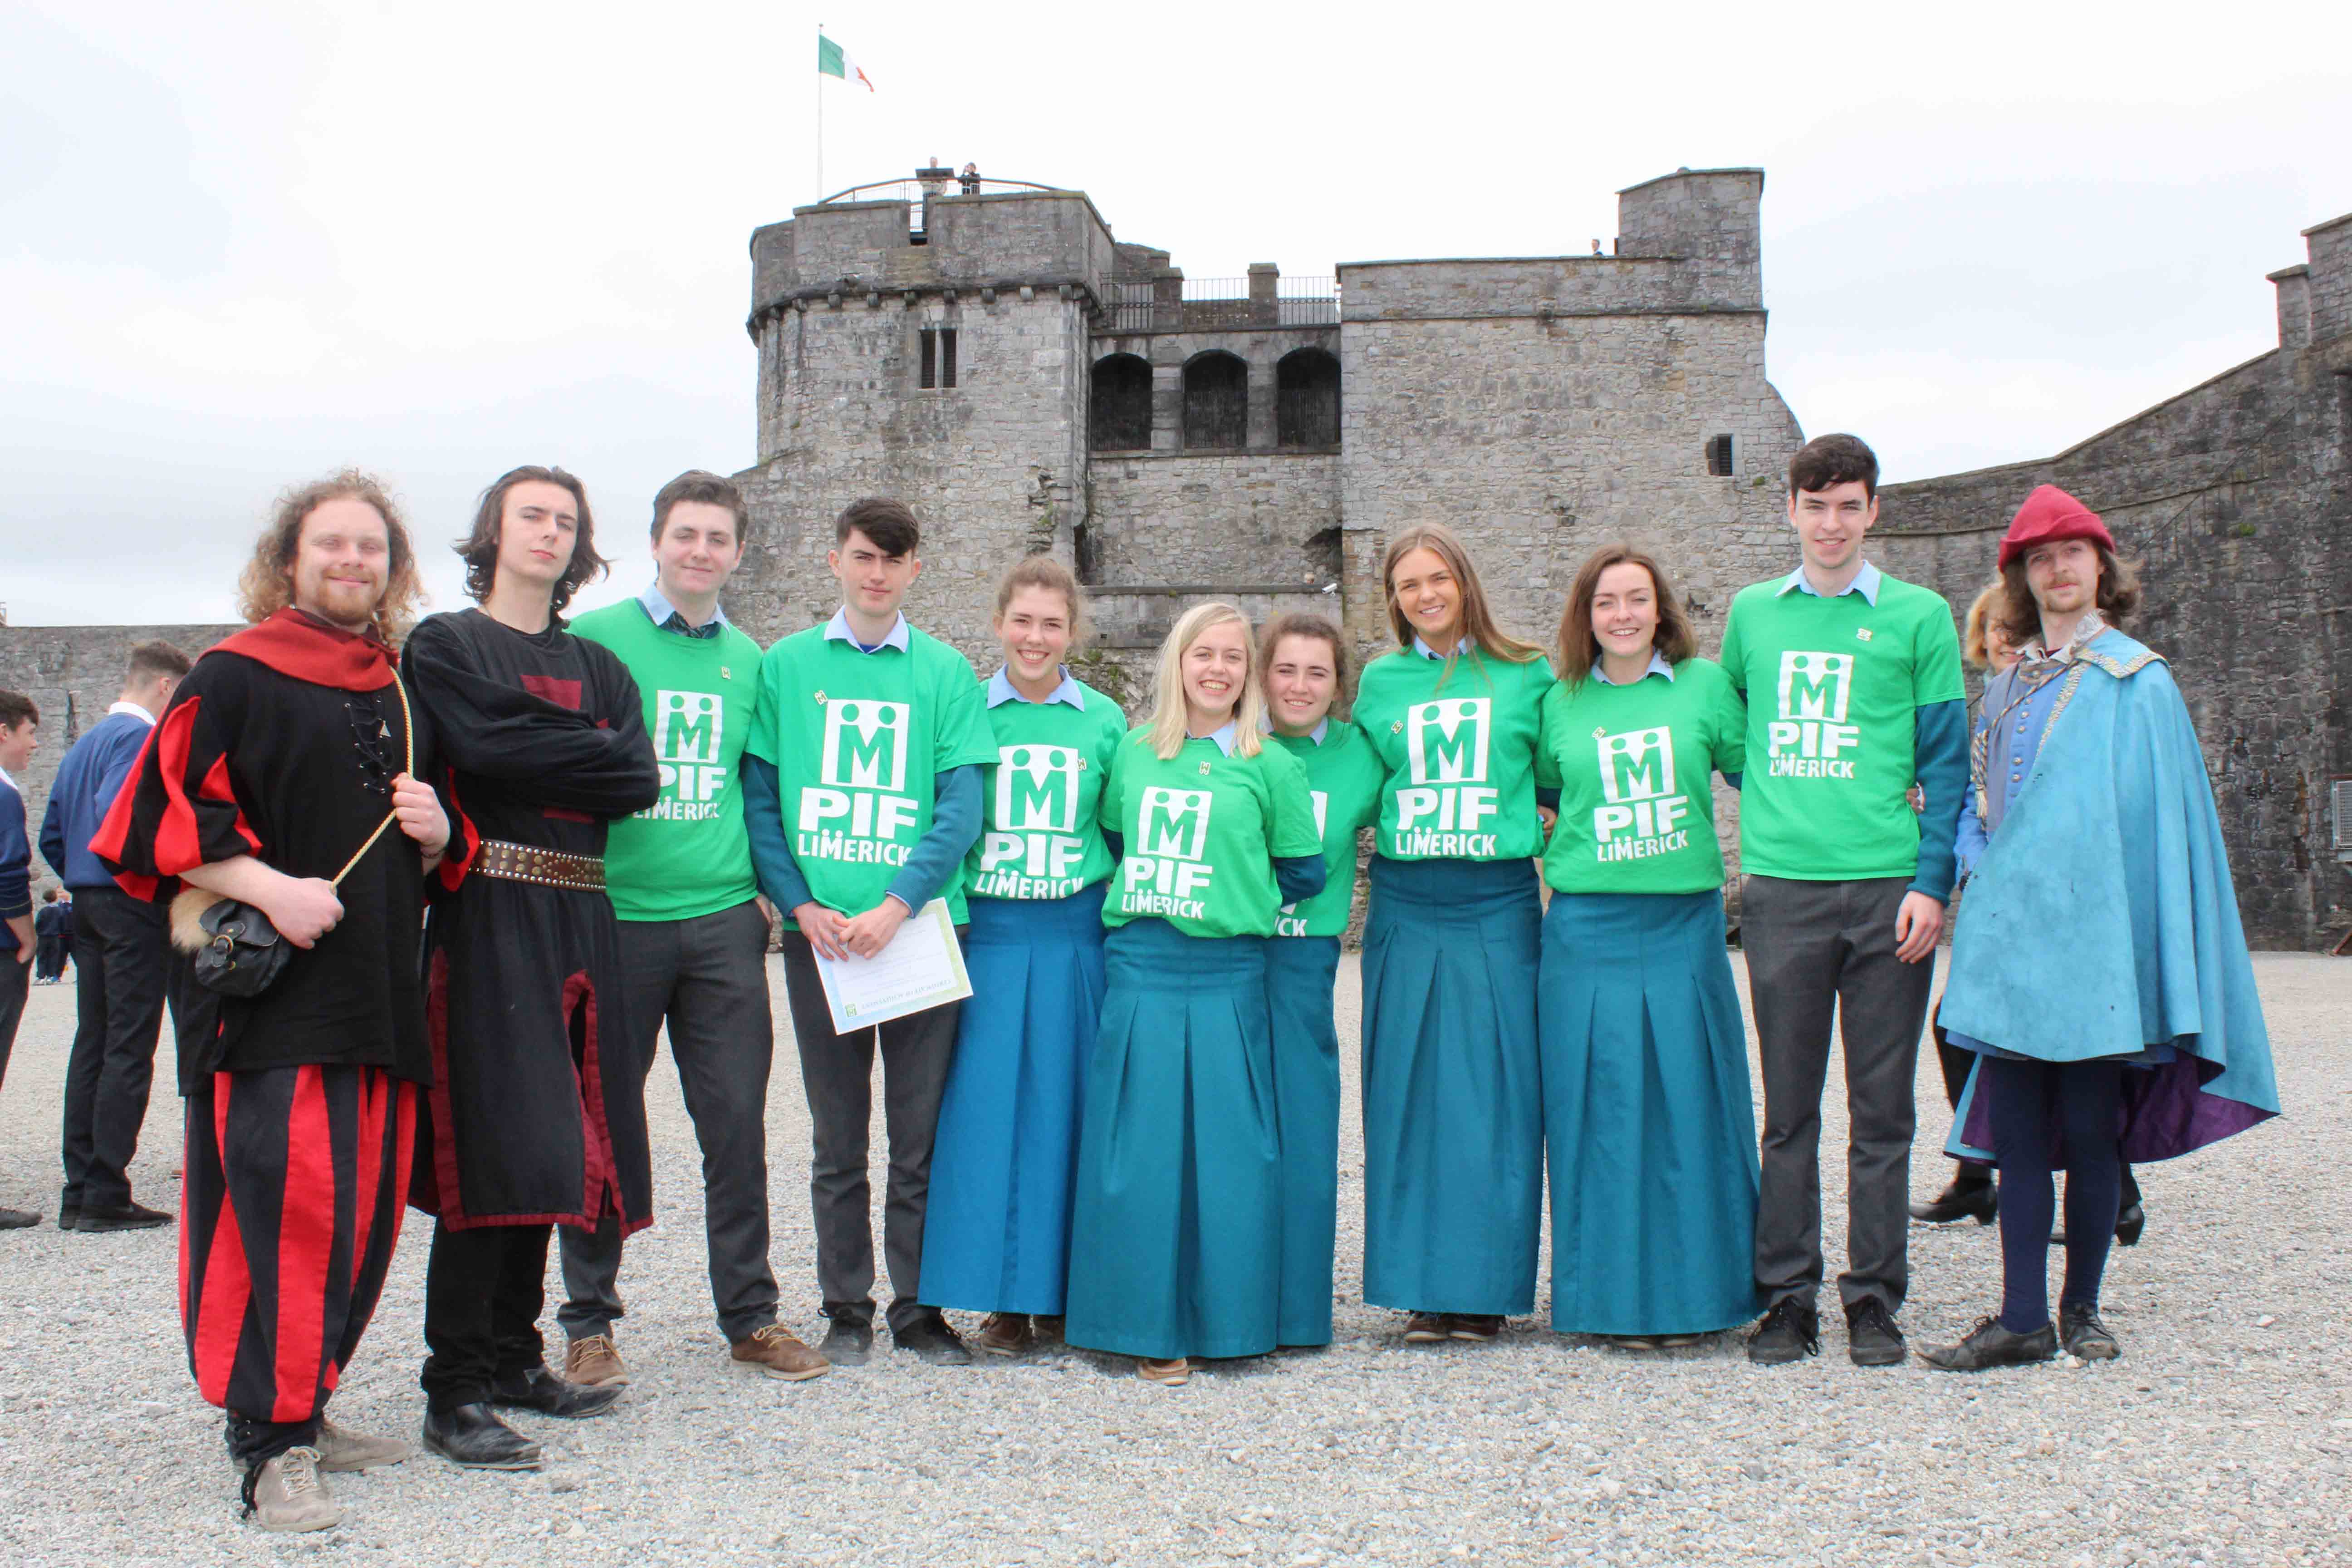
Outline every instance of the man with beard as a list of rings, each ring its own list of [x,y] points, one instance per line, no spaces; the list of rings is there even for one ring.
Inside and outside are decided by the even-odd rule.
[[[640,1063],[627,1022],[615,918],[604,884],[607,823],[655,804],[660,784],[635,680],[610,650],[570,634],[559,612],[603,566],[582,482],[558,468],[512,468],[484,493],[471,534],[459,547],[477,608],[426,618],[408,639],[403,666],[443,741],[471,872],[433,914],[428,1014],[435,1064],[414,1201],[438,1218],[426,1279],[424,1442],[461,1467],[537,1468],[540,1446],[503,1423],[494,1405],[575,1418],[606,1411],[623,1390],[572,1384],[545,1366],[540,1329],[548,1246],[556,1222],[593,1230],[608,1220],[623,1237],[650,1223],[650,1164]]]
[[[421,594],[407,532],[377,480],[349,470],[287,493],[240,581],[241,609],[251,626],[206,653],[182,683],[90,845],[131,898],[173,900],[174,940],[185,949],[205,943],[200,916],[221,899],[258,910],[293,950],[281,974],[254,995],[204,993],[206,1028],[183,1030],[182,1088],[187,1102],[180,1292],[191,1366],[205,1401],[222,1408],[248,1516],[268,1531],[325,1530],[342,1518],[318,1473],[401,1462],[407,1446],[341,1429],[322,1413],[372,1315],[399,1235],[413,1144],[415,1088],[430,1072],[417,957],[425,875],[447,847],[450,823],[440,801],[412,772],[430,768],[433,738],[398,685],[389,642]]]

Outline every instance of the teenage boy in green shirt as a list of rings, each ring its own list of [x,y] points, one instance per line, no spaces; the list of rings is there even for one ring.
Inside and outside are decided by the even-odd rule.
[[[1899,1364],[1906,1346],[1895,1317],[1907,1291],[1908,1158],[1915,1130],[1914,1069],[1933,976],[1933,957],[1954,879],[1956,827],[1968,773],[1965,692],[1951,609],[1938,595],[1883,574],[1862,556],[1863,539],[1877,516],[1875,455],[1854,436],[1831,434],[1805,445],[1790,461],[1788,508],[1803,557],[1796,572],[1740,591],[1729,613],[1719,662],[1747,700],[1746,773],[1741,802],[1742,928],[1766,1097],[1754,1272],[1769,1313],[1747,1347],[1751,1362],[1774,1365],[1820,1352],[1815,1298],[1823,1278],[1818,1146],[1833,1009],[1840,1021],[1850,1111],[1849,1268],[1838,1279],[1855,1364]],[[1925,805],[1916,814],[1906,796],[1916,781]]]
[[[664,1022],[703,1159],[709,1266],[717,1315],[734,1362],[793,1382],[822,1375],[829,1363],[777,1323],[778,1288],[771,1268],[764,1111],[774,1043],[765,964],[770,924],[753,875],[740,775],[741,752],[758,722],[761,648],[719,610],[719,594],[742,558],[750,513],[736,486],[718,474],[691,469],[662,487],[654,502],[650,541],[657,577],[642,596],[583,614],[570,624],[573,634],[612,649],[635,679],[659,768],[661,794],[656,805],[611,824],[605,857],[607,890],[621,925],[625,1017],[639,1037],[634,1058],[649,1075]],[[594,1232],[560,1228],[566,1302],[557,1315],[569,1338],[566,1378],[593,1387],[628,1381],[611,1331],[625,1310],[617,1285],[623,1242],[611,1219]]]
[[[959,928],[965,922],[961,868],[982,826],[982,769],[998,758],[978,679],[961,653],[908,626],[899,605],[920,571],[919,522],[903,502],[869,497],[842,512],[828,565],[843,586],[844,604],[828,624],[785,637],[768,651],[761,675],[761,722],[745,754],[745,779],[754,865],[761,889],[786,915],[782,946],[786,984],[812,1119],[812,1198],[824,1315],[832,1321],[822,1350],[834,1364],[862,1364],[872,1346],[874,1263],[867,1160],[873,1059],[879,1039],[890,1153],[884,1250],[894,1297],[886,1315],[895,1344],[937,1364],[966,1363],[971,1355],[938,1308],[919,1304],[924,1222],[934,1133],[958,1026],[959,1005],[939,1006],[848,1035],[835,1034],[814,958],[878,954],[913,912],[943,896]]]

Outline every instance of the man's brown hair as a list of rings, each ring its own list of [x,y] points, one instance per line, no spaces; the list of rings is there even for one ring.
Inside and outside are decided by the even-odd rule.
[[[1873,450],[1861,439],[1850,434],[1833,433],[1810,440],[1790,458],[1788,473],[1791,498],[1800,491],[1820,492],[1847,482],[1862,481],[1867,497],[1874,500],[1880,467]]]
[[[836,544],[845,543],[852,530],[862,532],[885,554],[893,557],[913,554],[920,545],[920,525],[910,509],[894,498],[871,497],[854,501],[839,514],[835,523]]]
[[[2000,572],[2000,596],[1994,613],[2014,648],[2038,644],[2042,635],[2041,610],[2032,593],[2027,577],[2028,551],[2016,555]],[[2125,561],[2101,542],[2091,540],[2100,569],[2095,605],[2107,625],[2120,628],[2137,609],[2142,596],[2137,562]]]
[[[1345,639],[1338,627],[1325,617],[1309,613],[1297,612],[1282,615],[1267,625],[1261,635],[1259,674],[1262,681],[1265,679],[1279,643],[1284,637],[1297,637],[1323,641],[1331,647],[1335,678],[1334,713],[1343,718],[1351,705],[1351,662]]]
[[[1651,579],[1658,618],[1652,647],[1670,665],[1677,666],[1696,654],[1696,645],[1685,606],[1654,557],[1622,542],[1601,546],[1580,567],[1567,597],[1557,633],[1554,654],[1556,674],[1572,690],[1582,684],[1597,659],[1599,648],[1592,626],[1592,607],[1601,575],[1613,565],[1629,564],[1642,568]]]
[[[40,720],[37,706],[27,695],[11,690],[0,689],[0,729],[15,730],[28,721],[37,725]]]
[[[748,506],[739,489],[727,478],[707,470],[688,470],[674,478],[659,489],[653,504],[651,538],[658,542],[673,508],[683,501],[724,507],[733,514],[737,544],[746,542],[751,523]]]
[[[135,645],[131,651],[125,680],[125,687],[135,687],[158,677],[184,678],[193,666],[189,657],[169,642],[157,639]]]
[[[304,522],[311,512],[329,500],[348,498],[362,501],[379,513],[387,527],[388,562],[384,590],[372,616],[374,632],[388,644],[396,644],[411,622],[424,592],[405,521],[385,487],[376,477],[353,468],[283,491],[238,580],[238,610],[249,623],[257,624],[295,603],[292,570]]]
[[[478,604],[487,600],[496,577],[505,500],[515,487],[530,481],[558,485],[572,493],[578,511],[574,545],[570,562],[554,586],[551,600],[551,611],[560,614],[582,586],[602,575],[609,564],[593,547],[593,516],[582,480],[559,467],[526,465],[509,470],[483,492],[470,535],[454,547],[467,564],[467,594]]]

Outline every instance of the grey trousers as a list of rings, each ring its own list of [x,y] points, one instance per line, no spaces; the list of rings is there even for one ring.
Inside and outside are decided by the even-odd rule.
[[[1908,879],[1811,882],[1749,875],[1743,880],[1741,924],[1765,1088],[1760,1196],[1755,1239],[1755,1276],[1768,1305],[1791,1298],[1811,1308],[1823,1279],[1819,1141],[1834,1008],[1844,1061],[1850,1127],[1848,1159],[1849,1268],[1837,1279],[1842,1302],[1850,1307],[1874,1296],[1892,1312],[1903,1304],[1907,1288],[1908,1165],[1916,1122],[1915,1074],[1935,969],[1932,959],[1907,964],[1895,956],[1895,923]]]
[[[769,924],[755,900],[688,921],[621,922],[621,958],[626,1016],[640,1037],[631,1047],[649,1077],[660,1026],[667,1023],[671,1049],[702,1156],[709,1270],[719,1325],[731,1343],[776,1321],[778,1288],[769,1262],[770,1231],[764,1116],[773,1049],[773,1030],[765,965]],[[625,1310],[616,1287],[622,1255],[617,1216],[608,1215],[596,1231],[558,1226],[566,1300],[556,1317],[570,1338],[606,1334]]]
[[[877,1038],[883,1061],[885,1117],[889,1152],[884,1232],[885,1258],[894,1296],[886,1318],[894,1330],[930,1309],[919,1306],[923,1236],[935,1131],[958,1028],[961,1004],[950,1004],[847,1035],[835,1034],[810,944],[798,931],[782,934],[785,978],[813,1124],[812,1206],[824,1315],[871,1322],[876,1272],[870,1216],[869,1142],[872,1079]]]

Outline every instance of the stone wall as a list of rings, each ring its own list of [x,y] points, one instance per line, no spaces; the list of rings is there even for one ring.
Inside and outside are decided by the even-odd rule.
[[[154,626],[0,626],[0,688],[29,695],[40,710],[39,746],[28,769],[15,778],[26,803],[28,834],[37,840],[55,770],[74,739],[101,719],[121,693],[131,647],[148,640],[165,640],[193,658],[239,628],[238,625],[180,625]],[[36,842],[37,878],[40,863]]]
[[[1289,584],[1318,589],[1339,580],[1339,457],[1328,453],[1247,452],[1095,456],[1091,463],[1087,563],[1089,581],[1104,584],[1161,584],[1180,570],[1191,583]]]

